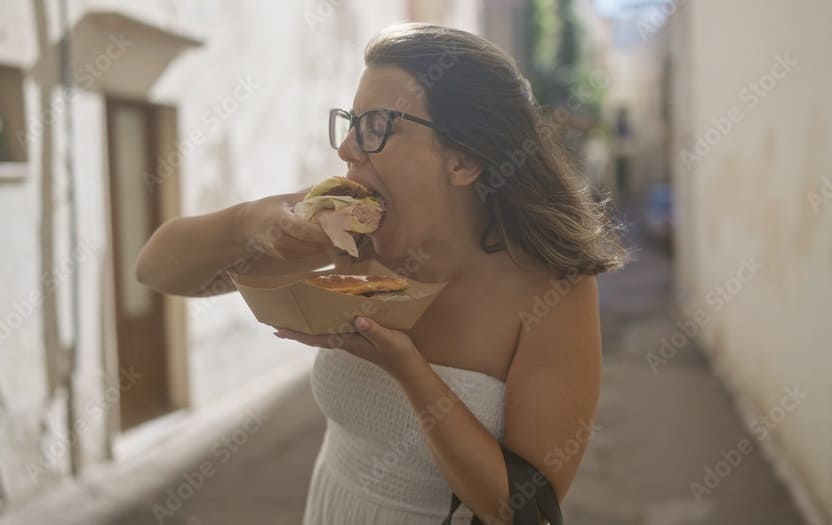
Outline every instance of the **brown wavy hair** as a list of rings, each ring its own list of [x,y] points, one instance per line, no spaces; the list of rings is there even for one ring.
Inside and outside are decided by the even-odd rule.
[[[507,250],[510,256],[512,243],[559,275],[576,274],[593,275],[618,269],[629,259],[629,252],[621,243],[617,232],[623,228],[611,220],[608,212],[609,198],[596,202],[592,197],[587,181],[578,175],[559,139],[556,128],[533,97],[529,83],[510,56],[484,38],[461,30],[431,24],[405,23],[387,28],[368,42],[364,58],[366,66],[396,66],[413,76],[411,88],[423,92],[430,117],[440,130],[437,136],[444,146],[465,151],[480,160],[483,170],[474,186],[489,213],[489,223],[482,235],[481,246],[487,252]],[[497,245],[486,245],[487,234],[496,228],[505,243]],[[407,101],[401,98],[396,105],[406,105]]]

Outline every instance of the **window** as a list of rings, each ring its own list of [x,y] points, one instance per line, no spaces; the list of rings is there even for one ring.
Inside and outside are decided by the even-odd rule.
[[[23,72],[17,68],[0,65],[0,179],[15,179],[22,178],[27,170],[28,152],[27,136],[26,132],[23,87]]]

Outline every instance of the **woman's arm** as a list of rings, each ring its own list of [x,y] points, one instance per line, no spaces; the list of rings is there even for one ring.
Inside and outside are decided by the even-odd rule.
[[[245,255],[245,242],[238,226],[241,204],[212,213],[191,217],[182,217],[169,220],[157,229],[142,249],[137,260],[136,277],[138,281],[160,292],[186,296],[214,295],[233,290],[233,285],[225,277],[224,271]]]
[[[174,218],[166,222],[156,230],[140,252],[137,262],[136,277],[142,283],[160,292],[188,296],[216,295],[236,290],[224,272],[231,270],[241,273],[257,273],[261,271],[278,271],[294,259],[319,254],[324,258],[332,249],[331,242],[319,225],[302,220],[291,213],[291,206],[306,194],[305,190],[294,194],[274,196],[243,203],[215,212],[198,216]]]
[[[593,422],[600,389],[601,343],[595,278],[587,277],[572,284],[572,288],[547,317],[522,334],[506,382],[504,445],[534,466],[552,486],[559,501],[563,500],[574,477],[586,446],[595,428]],[[485,523],[511,523],[514,509],[510,505],[506,466],[500,445],[427,363],[415,360],[408,370],[397,377],[417,414],[433,414],[420,420],[427,441],[441,471],[458,497]]]

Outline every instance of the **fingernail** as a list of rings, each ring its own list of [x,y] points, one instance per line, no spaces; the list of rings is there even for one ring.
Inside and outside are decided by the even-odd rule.
[[[274,331],[274,335],[279,338],[284,338],[284,333],[283,335],[280,331],[276,331],[275,333]]]
[[[363,331],[369,329],[370,325],[370,324],[367,318],[363,317],[358,317],[357,319],[356,317],[355,325],[358,330],[362,330]]]

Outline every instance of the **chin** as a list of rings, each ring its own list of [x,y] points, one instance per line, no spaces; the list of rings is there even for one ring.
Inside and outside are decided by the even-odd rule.
[[[387,266],[394,265],[400,259],[407,256],[407,251],[397,243],[395,237],[392,238],[381,235],[377,232],[368,234],[372,243],[374,252],[379,260]]]
[[[416,248],[416,246],[412,244],[414,237],[401,235],[401,222],[395,220],[396,217],[387,216],[382,220],[378,229],[371,233],[367,234],[372,243],[374,252],[381,262],[395,270],[391,265],[396,265],[400,264],[409,257]],[[408,231],[406,227],[403,231]]]

